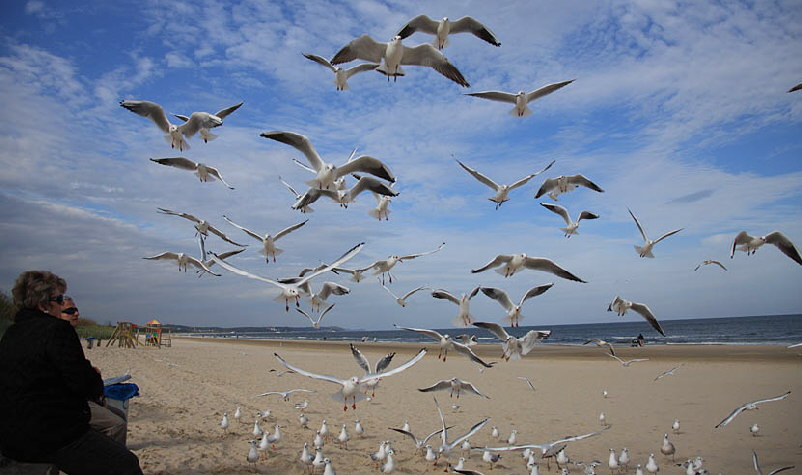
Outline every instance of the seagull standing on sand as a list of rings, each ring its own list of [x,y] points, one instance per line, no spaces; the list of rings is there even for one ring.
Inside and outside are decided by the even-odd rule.
[[[258,451],[257,442],[256,440],[249,440],[250,447],[247,456],[247,460],[253,467],[259,459],[259,455]]]
[[[504,321],[515,327],[519,326],[519,320],[522,318],[521,313],[521,309],[525,301],[530,298],[538,296],[549,290],[555,284],[549,283],[543,285],[537,286],[530,289],[525,293],[518,304],[514,304],[507,293],[500,289],[492,287],[481,287],[480,290],[487,296],[497,301],[507,312]]]
[[[408,47],[402,44],[401,36],[396,36],[387,43],[378,42],[365,34],[353,40],[337,52],[330,62],[334,65],[349,62],[357,59],[382,64],[375,70],[395,79],[406,74],[401,65],[407,65],[431,67],[445,77],[464,87],[471,87],[460,71],[447,60],[440,51],[428,44],[423,44],[413,47]]]
[[[527,354],[539,343],[550,336],[551,331],[530,330],[523,337],[517,338],[509,335],[501,325],[491,322],[474,322],[473,325],[488,330],[500,340],[502,341],[502,358],[508,361],[511,357],[514,360],[519,360],[522,356]]]
[[[458,298],[454,295],[442,289],[433,290],[431,294],[433,298],[447,300],[459,306],[459,310],[457,316],[452,319],[452,325],[464,327],[471,324],[473,319],[470,313],[470,301],[478,292],[481,287],[478,286],[468,293],[464,293]]]
[[[223,430],[224,433],[227,433],[230,423],[229,424],[228,414],[226,411],[223,415],[220,425]]]
[[[223,215],[223,217],[228,223],[244,232],[249,236],[260,242],[263,248],[259,250],[259,253],[265,256],[265,262],[269,264],[269,260],[272,256],[273,262],[276,262],[276,256],[282,253],[284,251],[276,247],[275,242],[276,241],[286,235],[302,227],[307,223],[308,219],[302,222],[289,226],[275,234],[275,236],[268,233],[261,235],[244,227],[239,225],[231,220],[227,216]]]
[[[511,93],[499,91],[487,91],[471,93],[466,93],[465,95],[486,99],[499,102],[504,102],[514,104],[514,108],[509,111],[509,114],[515,117],[523,117],[531,115],[533,111],[528,107],[528,103],[548,95],[573,82],[575,80],[569,80],[545,85],[538,89],[530,92],[520,91],[517,93]]]
[[[374,70],[380,65],[375,63],[363,63],[351,68],[345,69],[332,65],[328,60],[317,55],[306,53],[302,53],[304,57],[321,65],[331,70],[334,74],[334,82],[337,91],[341,91],[349,89],[347,81],[354,75],[361,72]]]
[[[323,273],[346,262],[360,252],[365,243],[361,243],[349,250],[332,263],[306,275],[293,283],[283,283],[241,270],[223,261],[216,255],[212,254],[212,260],[228,271],[250,278],[271,284],[281,289],[281,293],[275,300],[285,300],[285,311],[289,311],[289,300],[295,300],[296,306],[300,306],[299,300],[305,292],[302,288],[306,282]]]
[[[791,394],[791,390],[782,395],[754,401],[744,404],[736,408],[731,413],[715,426],[716,429],[726,425],[742,412],[745,410],[751,410],[758,409],[758,405],[763,403],[777,401],[785,399]]]
[[[347,402],[350,397],[353,401],[352,408],[356,410],[356,403],[357,399],[363,399],[367,397],[358,390],[365,384],[375,379],[379,379],[399,373],[411,367],[425,356],[427,349],[421,349],[414,357],[401,365],[391,370],[361,378],[354,376],[348,379],[340,379],[330,375],[322,375],[310,372],[297,367],[287,362],[276,353],[273,354],[279,361],[284,366],[295,371],[299,374],[315,379],[326,381],[340,385],[341,389],[333,397],[337,400],[342,400],[344,405],[344,410],[348,410]]]
[[[222,121],[229,115],[241,107],[244,103],[240,103],[221,110],[213,114],[205,112],[194,112],[188,117],[184,115],[176,114],[172,115],[188,124],[194,120],[200,125],[197,131],[206,144],[219,136],[211,133],[208,129],[222,125]],[[189,130],[183,133],[188,137],[192,137],[195,132],[189,133]]]
[[[201,163],[197,163],[185,157],[172,157],[168,158],[150,158],[150,161],[163,165],[185,170],[193,171],[202,183],[214,181],[215,178],[221,181],[224,185],[230,189],[235,189],[223,179],[218,169]]]
[[[750,428],[749,430],[751,434],[753,437],[757,437],[760,429],[757,423],[754,423]]]
[[[461,353],[465,355],[470,359],[486,368],[492,367],[492,364],[486,363],[482,360],[467,346],[455,341],[447,334],[444,335],[434,330],[403,327],[394,324],[394,327],[404,330],[411,331],[423,334],[439,342],[440,351],[437,357],[445,362],[449,350],[453,350]]]
[[[518,254],[502,254],[498,255],[492,260],[479,269],[470,270],[474,273],[482,272],[491,268],[502,266],[495,271],[506,277],[510,277],[520,270],[527,269],[548,272],[565,279],[586,283],[586,282],[573,274],[560,267],[552,261],[546,258],[540,257],[530,257],[523,253]]]
[[[434,45],[437,49],[441,50],[448,45],[448,36],[451,34],[464,33],[469,33],[497,47],[501,45],[494,34],[483,24],[471,17],[466,16],[454,21],[446,17],[438,21],[432,19],[426,15],[418,15],[405,24],[398,32],[397,36],[404,39],[412,35],[417,31],[428,34],[435,35]]]
[[[365,371],[363,378],[384,372],[391,362],[396,353],[394,352],[386,354],[385,356],[376,362],[375,368],[372,368],[368,360],[357,347],[350,343],[351,352],[357,364]],[[375,397],[375,390],[381,379],[376,379],[366,383],[365,382],[366,391],[371,389],[371,397]]]
[[[509,185],[504,184],[500,185],[495,182],[483,174],[471,168],[464,164],[459,160],[455,158],[458,164],[480,182],[493,189],[496,193],[493,197],[487,199],[495,203],[497,211],[503,203],[510,200],[508,196],[511,191],[524,185],[530,180],[550,168],[556,161],[552,161],[549,165],[539,171],[528,175]]]
[[[783,233],[776,231],[770,233],[764,236],[757,237],[749,235],[746,231],[741,231],[735,238],[731,247],[730,254],[730,258],[734,257],[735,250],[746,251],[747,255],[754,254],[758,248],[765,244],[771,244],[778,248],[781,252],[802,266],[802,258],[795,246]]]
[[[658,321],[650,309],[645,304],[629,301],[617,296],[608,306],[607,311],[615,311],[619,316],[623,316],[630,309],[631,309],[639,314],[659,333],[663,336],[666,336]]]
[[[654,455],[655,454],[650,454],[650,455],[646,464],[645,467],[648,472],[652,474],[656,473],[659,471],[659,467],[655,460]]]
[[[489,399],[489,397],[481,393],[471,382],[465,381],[455,377],[448,380],[442,380],[426,388],[419,388],[418,391],[423,392],[450,390],[450,397],[456,396],[459,399],[461,392],[465,392],[470,393]]]
[[[565,237],[569,238],[573,235],[578,234],[578,227],[581,220],[586,219],[590,220],[599,218],[599,215],[590,212],[585,210],[581,211],[576,221],[573,221],[569,215],[568,210],[564,207],[560,205],[549,203],[539,203],[545,208],[561,216],[564,220],[566,224],[566,228],[560,228],[564,233]]]
[[[680,420],[675,418],[674,422],[672,424],[672,429],[675,434],[677,434],[679,433],[680,425]]]
[[[316,151],[310,140],[306,136],[295,133],[283,131],[271,131],[259,134],[263,137],[281,142],[291,146],[303,153],[316,173],[316,177],[306,183],[310,186],[322,189],[334,189],[334,184],[336,180],[349,174],[357,172],[367,173],[390,182],[395,182],[395,177],[386,165],[378,159],[365,155],[349,161],[340,167],[333,164],[325,162]]]
[[[662,454],[667,457],[670,456],[673,462],[674,461],[674,457],[676,450],[674,445],[669,439],[667,433],[665,433],[663,441],[660,449]]]
[[[632,211],[628,209],[629,213],[635,222],[644,242],[643,246],[634,246],[636,251],[641,258],[653,258],[654,256],[652,250],[655,245],[664,239],[683,230],[685,228],[680,228],[666,233],[654,241],[650,240],[636,217]]]
[[[604,192],[604,190],[581,174],[575,174],[577,175],[565,176],[562,175],[555,178],[547,179],[544,182],[536,193],[534,198],[537,199],[546,194],[553,200],[557,201],[559,195],[572,191],[580,186],[585,187],[597,192]]]

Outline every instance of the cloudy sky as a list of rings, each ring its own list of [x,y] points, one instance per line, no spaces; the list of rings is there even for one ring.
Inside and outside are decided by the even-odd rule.
[[[0,135],[0,289],[9,292],[18,273],[28,269],[50,269],[65,278],[84,315],[102,322],[160,320],[191,325],[305,325],[300,315],[274,301],[275,287],[219,269],[222,277],[179,272],[176,263],[141,259],[167,251],[200,255],[191,222],[156,212],[159,207],[190,213],[210,222],[249,248],[229,263],[268,278],[286,277],[335,257],[361,241],[366,245],[347,267],[365,267],[388,256],[421,253],[447,243],[440,252],[396,265],[391,287],[398,295],[423,284],[459,295],[479,285],[503,288],[516,301],[531,287],[554,281],[553,289],[525,304],[523,325],[619,321],[606,307],[616,295],[648,304],[660,319],[802,313],[802,268],[771,246],[729,259],[730,243],[741,229],[760,236],[778,229],[802,245],[802,92],[785,92],[802,80],[802,4],[796,0],[745,2],[603,1],[425,1],[191,1],[52,2],[34,0],[6,4],[0,26],[0,89],[3,123]],[[409,66],[396,83],[373,71],[351,77],[349,91],[336,92],[331,72],[301,56],[302,51],[329,57],[362,33],[387,42],[408,20],[422,13],[434,18],[472,16],[487,25],[503,44],[498,48],[468,34],[454,35],[444,53],[472,85],[464,89],[431,69]],[[389,221],[378,222],[367,213],[376,203],[368,193],[346,209],[321,199],[306,216],[290,208],[294,198],[279,180],[280,176],[303,192],[310,174],[292,162],[305,157],[288,145],[259,137],[271,129],[306,134],[325,160],[341,165],[353,149],[383,160],[398,178]],[[371,275],[360,283],[329,273],[314,279],[314,288],[328,279],[350,287],[323,322],[350,328],[385,329],[396,323],[412,326],[448,327],[458,307],[420,292],[401,308]],[[212,112],[245,101],[207,145],[194,136],[183,154],[171,149],[153,123],[118,106],[121,100],[151,100],[170,113]],[[582,173],[605,190],[603,194],[581,188],[558,198],[574,217],[584,209],[601,215],[596,221],[582,221],[579,235],[565,239],[562,220],[532,197],[545,178]],[[571,282],[543,272],[525,271],[506,279],[495,272],[470,273],[501,253],[548,257],[589,283]],[[466,96],[464,92],[534,90],[542,85],[572,79],[576,82],[531,104],[534,113],[525,119],[509,116],[510,105]],[[500,183],[510,183],[557,160],[552,169],[519,188],[498,211],[488,199],[493,193],[455,164],[454,156]],[[258,243],[224,221],[222,215],[260,233],[273,233],[308,218],[307,225],[278,241],[284,253],[268,265],[257,251]],[[148,158],[182,156],[217,167],[234,191],[217,182],[201,183],[189,172],[154,164]],[[654,259],[640,259],[633,248],[641,238],[626,208],[632,209],[652,239],[672,229],[685,228],[656,246]],[[476,319],[500,321],[505,312],[480,292],[471,305]],[[221,253],[234,247],[210,235],[206,248]],[[433,36],[417,33],[404,41],[408,46],[432,41]],[[704,259],[722,260],[728,271],[709,266],[693,270]]]

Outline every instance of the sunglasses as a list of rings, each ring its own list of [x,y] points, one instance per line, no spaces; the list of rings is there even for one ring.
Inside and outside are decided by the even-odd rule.
[[[78,309],[75,307],[71,307],[66,309],[61,310],[61,313],[72,315],[78,313]]]
[[[57,304],[62,304],[64,303],[65,295],[62,294],[55,297],[51,297],[49,300],[49,301],[59,303]]]

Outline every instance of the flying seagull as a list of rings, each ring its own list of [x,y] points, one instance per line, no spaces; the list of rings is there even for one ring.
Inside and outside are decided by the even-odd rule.
[[[448,334],[441,334],[434,330],[403,327],[394,324],[395,328],[420,333],[429,337],[439,342],[440,350],[438,357],[445,361],[449,350],[453,350],[461,353],[465,355],[470,359],[486,368],[490,368],[494,364],[489,364],[480,359],[468,346],[453,340]]]
[[[567,238],[578,233],[577,229],[581,220],[586,219],[590,220],[599,218],[599,215],[590,212],[585,210],[581,211],[576,221],[573,221],[570,217],[567,209],[560,205],[549,203],[539,203],[545,208],[561,216],[564,220],[566,224],[566,228],[560,228],[564,233]]]
[[[396,354],[395,352],[389,353],[376,362],[376,366],[372,368],[368,360],[356,346],[350,343],[350,347],[355,360],[360,367],[365,371],[364,377],[370,376],[374,374],[379,374],[385,371]],[[378,385],[381,379],[376,379],[364,384],[366,388],[372,391],[371,397],[375,397],[375,389]]]
[[[629,367],[632,363],[638,362],[649,361],[649,359],[647,358],[639,358],[628,360],[624,360],[619,357],[612,354],[608,355],[617,360],[621,365],[625,367]]]
[[[492,287],[481,287],[480,290],[487,296],[497,301],[507,312],[504,320],[514,327],[519,326],[519,321],[521,318],[521,309],[525,301],[530,298],[538,296],[549,290],[555,284],[549,283],[543,285],[537,286],[530,289],[525,293],[518,304],[513,303],[507,293],[500,289]]]
[[[298,307],[301,296],[305,293],[302,288],[304,284],[313,278],[347,261],[359,253],[364,245],[364,243],[360,243],[349,250],[332,263],[316,271],[309,273],[303,277],[292,283],[284,283],[253,274],[235,267],[223,261],[217,256],[212,253],[212,259],[223,268],[231,272],[253,279],[268,283],[276,286],[281,289],[281,293],[275,300],[285,300],[285,311],[289,311],[289,300],[295,300]]]
[[[659,374],[654,380],[655,381],[656,381],[670,375],[674,375],[675,372],[685,364],[683,363]]]
[[[741,231],[735,238],[731,247],[730,258],[734,257],[735,250],[745,251],[747,255],[754,254],[758,248],[767,243],[775,246],[784,254],[802,266],[802,258],[795,246],[783,233],[776,231],[770,233],[764,236],[757,237],[749,235],[746,231]]]
[[[763,403],[782,400],[787,398],[791,394],[791,390],[782,395],[754,401],[746,403],[734,409],[731,413],[715,426],[716,429],[724,426],[731,422],[738,415],[745,410],[751,410],[758,409],[758,405]]]
[[[193,120],[197,121],[203,125],[198,129],[198,133],[206,144],[219,136],[212,134],[209,130],[210,128],[206,124],[217,124],[212,126],[215,127],[222,125],[222,120],[226,118],[227,116],[241,107],[245,103],[241,102],[241,103],[229,107],[212,114],[205,112],[195,112],[189,117],[178,114],[172,114],[177,118],[187,123]],[[216,123],[219,118],[220,124]],[[188,136],[191,137],[193,133]]]
[[[358,172],[368,173],[393,183],[395,178],[387,166],[378,159],[365,155],[349,161],[341,166],[336,166],[323,160],[317,152],[311,142],[306,136],[292,132],[280,131],[270,131],[260,134],[260,136],[289,145],[303,153],[309,162],[311,167],[316,173],[316,178],[307,182],[308,185],[322,189],[332,189],[336,180],[351,173]]]
[[[753,463],[755,470],[758,475],[763,475],[762,468],[761,470],[756,452],[753,449]],[[791,469],[795,468],[795,464],[790,466],[787,466],[773,470],[773,471],[769,472],[769,475],[773,475],[780,472]],[[802,87],[802,84],[799,85]]]
[[[290,184],[285,181],[279,176],[279,181],[292,193],[295,198],[297,203],[301,199],[303,195],[297,192]],[[314,209],[307,205],[303,205],[296,208],[303,213],[309,213],[314,212]]]
[[[435,397],[434,400],[441,422],[442,430],[440,434],[441,438],[441,445],[438,450],[439,456],[444,456],[448,459],[452,450],[457,447],[465,440],[469,438],[486,425],[490,418],[486,418],[478,423],[474,424],[468,432],[448,443],[448,427],[446,427],[442,411]]]
[[[607,311],[615,311],[619,316],[623,316],[630,309],[638,313],[659,333],[663,336],[665,336],[664,332],[656,318],[650,309],[645,304],[629,301],[617,296],[608,306]]]
[[[163,108],[155,102],[138,100],[124,100],[120,102],[121,106],[141,116],[148,118],[167,135],[165,137],[172,148],[178,148],[181,152],[190,148],[189,144],[185,141],[184,137],[190,138],[202,129],[210,129],[222,125],[222,119],[214,115],[203,112],[194,112],[183,125],[178,126],[170,123]]]
[[[293,209],[303,210],[323,196],[327,197],[341,206],[347,208],[349,204],[354,202],[359,194],[364,191],[368,190],[375,194],[394,197],[399,194],[388,186],[375,178],[367,176],[362,176],[352,188],[345,190],[338,190],[322,189],[315,187],[311,187],[302,195],[297,200],[291,207]]]
[[[274,235],[267,233],[261,235],[234,222],[226,216],[224,214],[223,217],[228,223],[244,232],[249,236],[262,243],[262,249],[259,250],[259,253],[265,256],[265,262],[269,263],[270,256],[276,263],[276,255],[283,253],[282,249],[276,247],[275,241],[305,225],[308,220],[295,224],[285,228]]]
[[[240,247],[247,247],[246,245],[240,244],[232,240],[216,227],[206,221],[207,220],[200,219],[189,213],[173,211],[165,208],[157,208],[161,214],[165,214],[178,216],[193,222],[196,230],[196,235],[200,236],[202,243],[210,232],[216,235],[225,241]],[[202,252],[205,256],[205,250],[202,245]]]
[[[353,399],[352,408],[356,410],[356,405],[357,399],[365,399],[366,397],[359,390],[362,386],[371,381],[397,374],[409,368],[415,364],[425,356],[427,350],[423,348],[414,357],[401,365],[391,370],[360,378],[356,376],[346,379],[340,379],[330,375],[321,375],[304,370],[289,363],[276,353],[273,354],[279,361],[283,365],[299,374],[312,378],[330,382],[341,386],[341,390],[333,395],[334,399],[343,401],[344,405],[344,411],[348,409],[347,403],[348,399]]]
[[[514,104],[514,106],[508,113],[515,117],[523,117],[531,115],[533,111],[528,107],[528,103],[552,93],[561,88],[573,82],[575,80],[569,80],[546,85],[536,90],[530,92],[520,91],[517,93],[511,93],[499,91],[487,91],[471,93],[466,93],[465,95]]]
[[[328,60],[317,55],[306,53],[302,53],[304,57],[321,65],[328,68],[333,72],[335,77],[334,81],[337,91],[341,91],[349,89],[347,81],[355,74],[376,69],[380,65],[375,63],[363,63],[351,68],[345,69],[332,65]]]
[[[398,263],[435,253],[441,250],[444,246],[446,242],[442,242],[436,249],[420,253],[398,256],[400,255],[391,255],[386,259],[377,261],[366,267],[357,270],[360,272],[364,272],[371,269],[375,270],[374,275],[382,274],[382,284],[386,273],[390,283],[392,283],[392,274],[390,274],[390,270]]]
[[[423,66],[432,68],[445,77],[464,87],[471,87],[460,71],[447,60],[440,51],[428,44],[423,44],[413,47],[403,46],[401,36],[396,36],[387,43],[377,42],[365,33],[352,41],[335,54],[331,61],[333,65],[349,62],[358,59],[382,64],[375,70],[395,79],[396,77],[406,75],[401,65]]]
[[[598,346],[600,347],[604,347],[606,346],[608,348],[611,355],[615,356],[614,350],[612,344],[611,344],[605,340],[597,338],[591,338],[586,340],[582,345],[586,345],[590,343],[594,343]]]
[[[191,171],[198,177],[200,182],[204,182],[214,181],[215,178],[221,181],[224,185],[230,189],[235,189],[223,179],[218,169],[201,163],[197,163],[185,157],[170,157],[168,158],[150,158],[151,161],[164,165],[180,169]]]
[[[406,300],[414,294],[419,291],[425,289],[430,289],[426,286],[420,286],[411,290],[406,293],[401,297],[399,297],[394,293],[377,278],[382,286],[395,300],[400,306],[405,307],[407,303]]]
[[[320,329],[320,322],[325,315],[336,305],[332,304],[321,312],[315,320],[307,313],[303,309],[296,307],[295,310],[302,314],[302,315],[308,319],[313,329]]]
[[[653,258],[652,248],[658,243],[664,239],[683,230],[685,228],[680,228],[666,233],[657,239],[653,241],[649,239],[635,215],[628,209],[629,214],[631,215],[641,235],[644,242],[643,246],[634,246],[636,251],[641,258],[645,257],[649,258]]]
[[[163,252],[164,253],[149,257],[145,257],[142,259],[153,260],[172,260],[177,262],[179,270],[187,271],[187,265],[191,265],[201,270],[201,271],[209,273],[216,276],[220,276],[221,275],[212,271],[202,262],[195,258],[183,253]]]
[[[505,277],[510,277],[516,272],[522,269],[528,269],[549,272],[562,278],[575,281],[586,283],[585,281],[555,264],[554,262],[546,258],[540,257],[530,257],[522,253],[521,254],[499,255],[479,269],[470,270],[474,273],[482,272],[491,268],[502,266],[496,271]]]
[[[455,377],[448,380],[442,380],[428,387],[417,389],[421,392],[428,392],[450,390],[450,397],[455,395],[459,399],[461,392],[465,392],[470,393],[489,399],[489,397],[480,392],[471,382],[465,381]]]
[[[261,397],[273,395],[277,395],[281,396],[284,401],[289,401],[290,395],[296,393],[300,392],[307,393],[317,393],[313,390],[303,389],[292,389],[285,391],[271,391],[259,394],[254,397]]]
[[[794,92],[800,90],[802,90],[802,83],[801,83],[794,86],[787,91],[789,93]]]
[[[703,266],[714,264],[719,266],[719,267],[725,271],[727,271],[727,269],[719,262],[720,261],[707,259],[708,260],[703,260],[700,264],[699,263],[693,271],[697,271]]]
[[[459,160],[455,158],[458,164],[480,182],[494,190],[497,194],[487,199],[497,204],[496,205],[497,210],[504,202],[509,201],[509,192],[524,185],[534,177],[549,169],[557,160],[553,161],[544,168],[534,173],[528,175],[509,185],[504,184],[500,185],[495,182],[483,174],[467,166]]]
[[[446,17],[439,21],[433,20],[429,17],[425,15],[418,15],[405,24],[398,32],[397,36],[404,39],[418,31],[436,36],[434,43],[437,49],[441,50],[448,45],[448,35],[460,33],[470,33],[479,38],[497,47],[501,45],[493,33],[481,23],[471,17],[466,16],[454,21]]]
[[[451,322],[456,326],[467,326],[471,324],[473,320],[472,316],[470,313],[470,301],[478,292],[480,288],[479,285],[469,292],[461,294],[459,298],[452,294],[442,289],[433,290],[431,294],[433,298],[447,300],[459,306],[458,315]]]
[[[517,360],[521,359],[521,356],[527,354],[539,343],[550,336],[551,331],[530,330],[523,337],[519,338],[514,337],[508,334],[501,325],[491,322],[474,322],[473,325],[487,330],[494,334],[497,338],[503,342],[502,345],[503,352],[502,357],[509,361],[510,358]]]
[[[580,186],[585,187],[597,192],[605,192],[599,186],[580,174],[568,176],[560,176],[545,180],[535,195],[535,200],[547,193],[550,198],[556,201],[559,195],[572,191]]]

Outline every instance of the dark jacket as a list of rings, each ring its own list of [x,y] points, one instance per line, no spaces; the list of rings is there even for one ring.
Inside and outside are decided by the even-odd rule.
[[[0,448],[4,455],[20,461],[48,461],[48,455],[82,436],[89,428],[90,411],[86,400],[99,400],[103,390],[102,379],[85,357],[77,334],[68,322],[34,309],[22,309],[17,313],[14,324],[8,328],[0,343]]]

